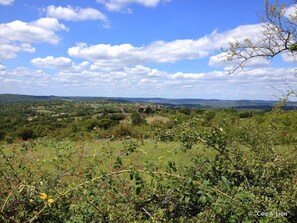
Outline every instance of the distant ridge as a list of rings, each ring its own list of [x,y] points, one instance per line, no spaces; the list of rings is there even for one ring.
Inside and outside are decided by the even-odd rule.
[[[223,108],[246,109],[263,109],[268,110],[272,108],[278,101],[266,100],[230,100],[208,99],[177,99],[155,98],[146,98],[112,97],[95,97],[67,96],[68,97],[60,96],[56,96],[52,95],[48,96],[21,95],[17,94],[0,94],[0,104],[23,103],[27,102],[50,101],[89,101],[87,102],[96,101],[105,101],[123,103],[134,103],[157,104],[166,106],[183,107],[208,108]],[[289,101],[284,108],[287,109],[296,109],[297,102],[293,102]]]

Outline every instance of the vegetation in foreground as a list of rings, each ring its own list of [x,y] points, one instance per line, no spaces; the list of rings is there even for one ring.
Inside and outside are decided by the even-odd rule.
[[[297,111],[284,111],[277,107],[269,112],[242,110],[206,110],[183,108],[171,108],[159,106],[135,104],[92,102],[65,102],[58,101],[6,105],[1,107],[1,140],[0,169],[1,173],[0,218],[2,222],[295,222],[296,218],[297,182],[296,172]]]

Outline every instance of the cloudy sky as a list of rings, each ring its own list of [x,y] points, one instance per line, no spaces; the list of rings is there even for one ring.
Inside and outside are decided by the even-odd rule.
[[[0,93],[11,93],[37,95],[81,96],[161,97],[170,98],[205,98],[228,99],[276,99],[274,95],[280,95],[279,91],[286,91],[297,86],[296,64],[292,55],[281,55],[270,61],[262,59],[251,62],[246,69],[237,74],[228,75],[227,69],[234,66],[234,62],[225,62],[221,49],[226,48],[231,40],[257,37],[262,28],[257,15],[264,11],[264,0],[235,1],[231,0],[210,1],[206,0],[75,0],[0,0]],[[282,0],[291,12],[293,1]]]

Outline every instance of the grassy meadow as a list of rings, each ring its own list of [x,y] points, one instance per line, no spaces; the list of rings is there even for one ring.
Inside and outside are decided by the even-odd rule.
[[[203,109],[161,106],[146,104],[97,101],[99,102],[42,101],[1,105],[0,178],[0,221],[5,222],[292,222],[296,220],[297,179],[296,175],[297,137],[297,110],[284,111],[279,105],[270,111],[259,110]]]

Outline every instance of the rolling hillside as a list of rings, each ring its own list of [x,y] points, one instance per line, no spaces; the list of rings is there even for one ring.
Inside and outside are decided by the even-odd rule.
[[[204,108],[224,108],[247,109],[264,109],[268,110],[272,108],[278,101],[262,100],[229,100],[207,99],[176,99],[154,98],[135,98],[113,97],[72,97],[50,96],[37,96],[29,95],[7,94],[0,94],[0,104],[19,103],[23,103],[35,101],[55,101],[59,100],[78,101],[103,101],[133,103],[156,104],[167,106],[172,106]],[[286,105],[285,109],[296,109],[297,102],[288,101]]]

